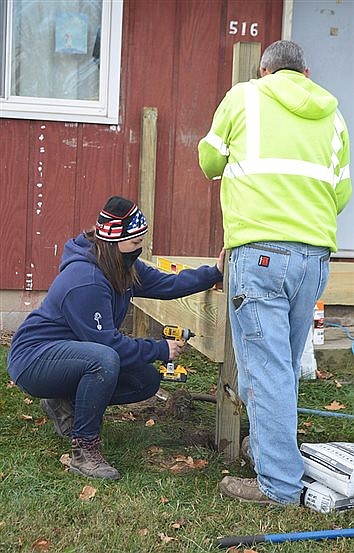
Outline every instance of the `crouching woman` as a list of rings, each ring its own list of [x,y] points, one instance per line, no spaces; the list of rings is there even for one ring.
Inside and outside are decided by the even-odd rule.
[[[183,342],[128,337],[119,331],[127,312],[131,300],[134,296],[167,300],[185,296],[208,289],[222,279],[224,253],[222,249],[215,266],[203,266],[196,269],[187,269],[178,274],[166,274],[145,264],[138,258],[142,251],[141,245],[148,228],[144,215],[132,201],[114,195],[107,202],[99,214],[95,227],[70,240],[65,244],[60,270],[39,308],[31,312],[14,335],[8,357],[8,373],[20,389],[33,396],[41,398],[41,407],[53,422],[57,434],[72,438],[72,455],[70,470],[84,476],[114,480],[120,478],[120,473],[103,458],[100,447],[100,431],[104,414],[107,406],[141,401],[153,396],[159,388],[160,374],[152,363],[157,360],[166,361],[175,359],[182,352]]]

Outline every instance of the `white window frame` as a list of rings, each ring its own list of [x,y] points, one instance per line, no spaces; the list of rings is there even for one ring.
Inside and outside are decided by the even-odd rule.
[[[99,101],[67,100],[18,96],[11,95],[12,26],[13,0],[7,0],[5,59],[4,97],[0,98],[0,118],[11,118],[62,121],[110,124],[118,124],[119,108],[122,22],[123,16],[123,0],[102,0],[102,22],[101,29]]]

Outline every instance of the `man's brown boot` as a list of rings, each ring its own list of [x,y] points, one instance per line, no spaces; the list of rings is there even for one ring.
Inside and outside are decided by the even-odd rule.
[[[64,437],[70,437],[72,428],[74,412],[73,407],[70,401],[66,399],[54,398],[49,399],[40,399],[40,405],[43,410],[46,414],[53,422],[55,430],[59,436]]]
[[[262,493],[260,490],[256,479],[244,478],[240,478],[229,476],[225,476],[222,480],[219,485],[220,490],[223,494],[231,497],[237,499],[242,502],[254,502],[260,504],[271,504],[281,506],[281,504],[271,499]]]
[[[70,471],[89,477],[116,480],[121,478],[121,476],[117,470],[106,462],[100,451],[100,438],[98,436],[92,440],[87,440],[83,438],[74,438],[72,441],[72,456],[70,466]]]

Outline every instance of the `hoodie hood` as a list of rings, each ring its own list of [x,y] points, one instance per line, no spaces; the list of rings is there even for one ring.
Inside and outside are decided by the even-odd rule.
[[[328,116],[336,110],[338,103],[337,99],[325,89],[315,83],[304,75],[300,73],[290,70],[281,70],[273,74],[271,74],[257,80],[252,80],[252,83],[258,87],[261,93],[265,94],[280,103],[288,110],[298,116],[307,119],[321,119]]]
[[[64,248],[60,266],[59,268],[60,272],[64,270],[70,263],[79,261],[84,262],[92,263],[96,264],[96,259],[94,255],[91,251],[92,245],[90,241],[86,238],[85,238],[84,234],[80,234],[80,235],[66,242]]]

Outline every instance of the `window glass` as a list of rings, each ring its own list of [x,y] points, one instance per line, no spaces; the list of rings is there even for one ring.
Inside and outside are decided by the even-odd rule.
[[[102,13],[102,0],[17,0],[13,3],[12,32],[11,95],[25,97],[97,101],[99,100],[100,69],[100,33]]]

